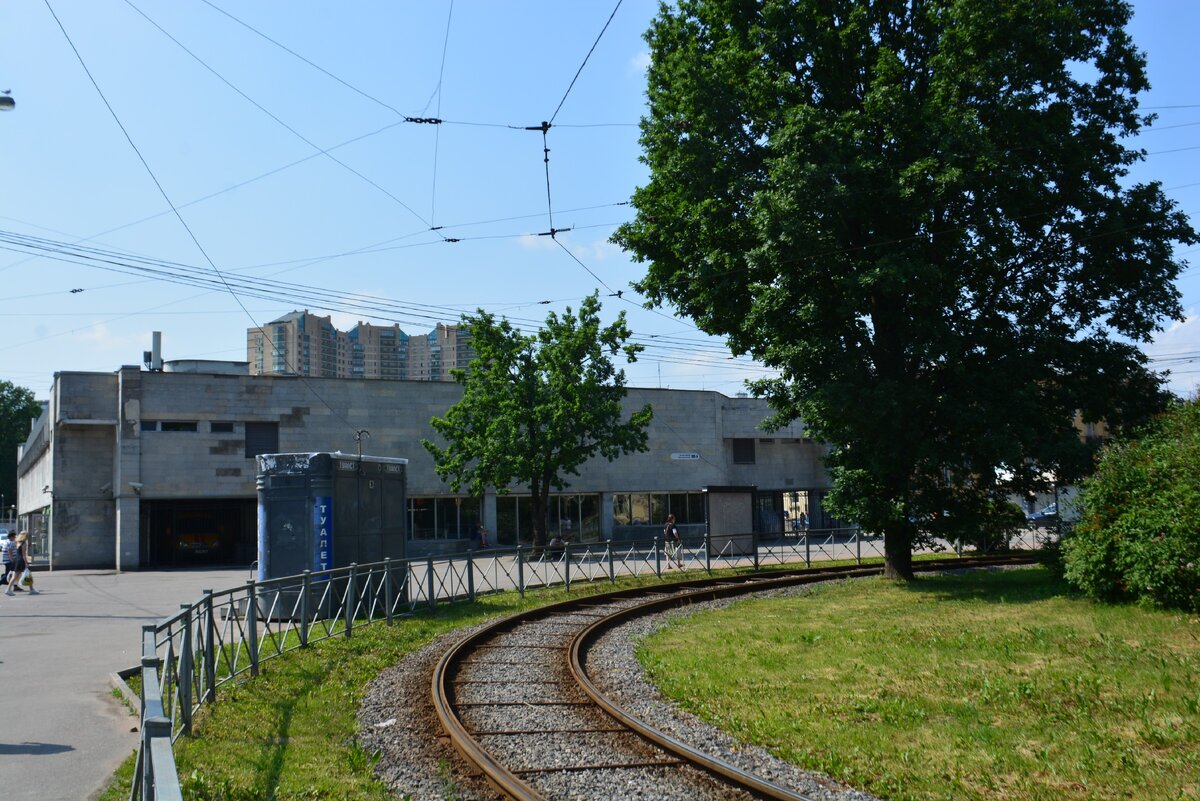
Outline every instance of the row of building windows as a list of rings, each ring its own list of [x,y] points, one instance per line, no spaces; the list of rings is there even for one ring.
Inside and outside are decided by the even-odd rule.
[[[245,458],[251,458],[261,454],[278,452],[278,422],[258,422],[248,421],[243,423],[245,439]],[[201,421],[174,421],[141,420],[140,425],[141,432],[200,432]],[[207,421],[208,432],[215,434],[236,434],[234,421]]]
[[[474,539],[481,519],[481,507],[479,499],[414,497],[409,499],[409,532],[412,539]],[[686,493],[625,493],[613,495],[613,526],[645,526],[661,527],[668,513],[674,513],[679,524],[703,525],[705,521],[703,492]],[[601,496],[597,494],[564,494],[550,496],[547,529],[551,536],[557,533],[569,542],[595,542],[601,538]],[[534,515],[530,496],[507,495],[496,497],[496,531],[490,533],[489,542],[494,545],[526,544],[532,541]]]

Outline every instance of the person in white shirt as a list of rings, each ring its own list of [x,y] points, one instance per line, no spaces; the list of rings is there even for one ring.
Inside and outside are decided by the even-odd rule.
[[[16,531],[9,531],[6,538],[0,541],[0,559],[2,559],[2,575],[0,575],[0,584],[7,584],[11,581],[16,581],[16,576],[10,576],[10,572],[13,571],[16,560],[16,554],[17,550],[15,541],[16,535]]]

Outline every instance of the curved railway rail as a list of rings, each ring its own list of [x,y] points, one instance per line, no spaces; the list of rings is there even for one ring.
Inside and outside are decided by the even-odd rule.
[[[882,567],[841,567],[689,581],[624,590],[557,603],[497,620],[454,645],[439,661],[432,679],[433,704],[445,732],[458,752],[503,796],[518,801],[536,801],[564,797],[621,798],[641,795],[637,789],[653,782],[655,798],[720,799],[736,798],[811,801],[808,796],[751,774],[635,718],[600,690],[587,671],[587,649],[604,632],[636,617],[706,601],[836,579],[882,574]],[[915,566],[922,571],[1030,563],[1030,556],[967,558],[927,561]]]

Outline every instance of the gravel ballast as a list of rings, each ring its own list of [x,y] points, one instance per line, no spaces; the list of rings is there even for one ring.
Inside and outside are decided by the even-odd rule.
[[[415,801],[441,801],[446,798],[491,799],[500,797],[458,757],[442,733],[431,703],[431,673],[445,650],[478,627],[446,634],[384,672],[371,685],[358,714],[360,745],[370,753],[378,753],[377,776],[402,797],[409,795]],[[737,602],[733,599],[703,603],[631,621],[606,634],[592,646],[587,656],[588,673],[599,688],[632,715],[697,748],[763,778],[819,801],[878,801],[871,796],[779,760],[762,749],[744,745],[664,699],[649,682],[634,653],[639,641],[680,616]],[[540,778],[537,786],[550,797],[580,799],[622,797],[654,801],[696,797],[694,788],[678,787],[666,770],[644,767],[621,771],[621,787],[599,790],[584,771],[547,774]],[[582,728],[596,723],[597,712],[580,719],[580,710],[520,704],[502,708],[482,707],[464,712],[464,723],[474,730]],[[537,756],[558,762],[582,755],[599,764],[606,761],[601,740],[582,732],[561,732],[532,739]],[[510,644],[541,646],[552,644],[553,636],[519,629],[502,637]],[[556,652],[534,648],[526,651],[538,664],[555,657]],[[470,691],[505,691],[502,685],[477,684]],[[527,697],[519,682],[506,691],[513,698]],[[504,738],[486,735],[479,739],[491,750],[493,738],[500,747]],[[550,629],[565,632],[568,627],[548,621]],[[803,587],[771,593],[808,593]],[[518,768],[542,763],[528,757]],[[511,667],[496,679],[512,679]]]

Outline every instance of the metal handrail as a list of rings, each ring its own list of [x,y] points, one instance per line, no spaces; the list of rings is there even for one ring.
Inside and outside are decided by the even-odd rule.
[[[361,626],[412,616],[441,604],[475,600],[480,593],[560,586],[569,592],[572,582],[617,581],[621,576],[663,574],[676,566],[659,535],[650,540],[567,544],[560,553],[520,546],[441,557],[395,559],[273,579],[246,581],[243,586],[204,591],[201,600],[182,605],[179,613],[142,628],[141,735],[130,801],[172,801],[181,798],[172,745],[178,737],[191,733],[192,720],[203,704],[215,701],[217,687],[258,673],[262,662],[335,636],[350,637]],[[683,536],[678,557],[685,569],[762,569],[764,565],[805,563],[834,559],[856,561],[882,554],[877,538],[854,528],[803,531],[790,535],[750,533],[725,537]],[[1045,545],[1035,536],[1017,541],[1023,550]]]

